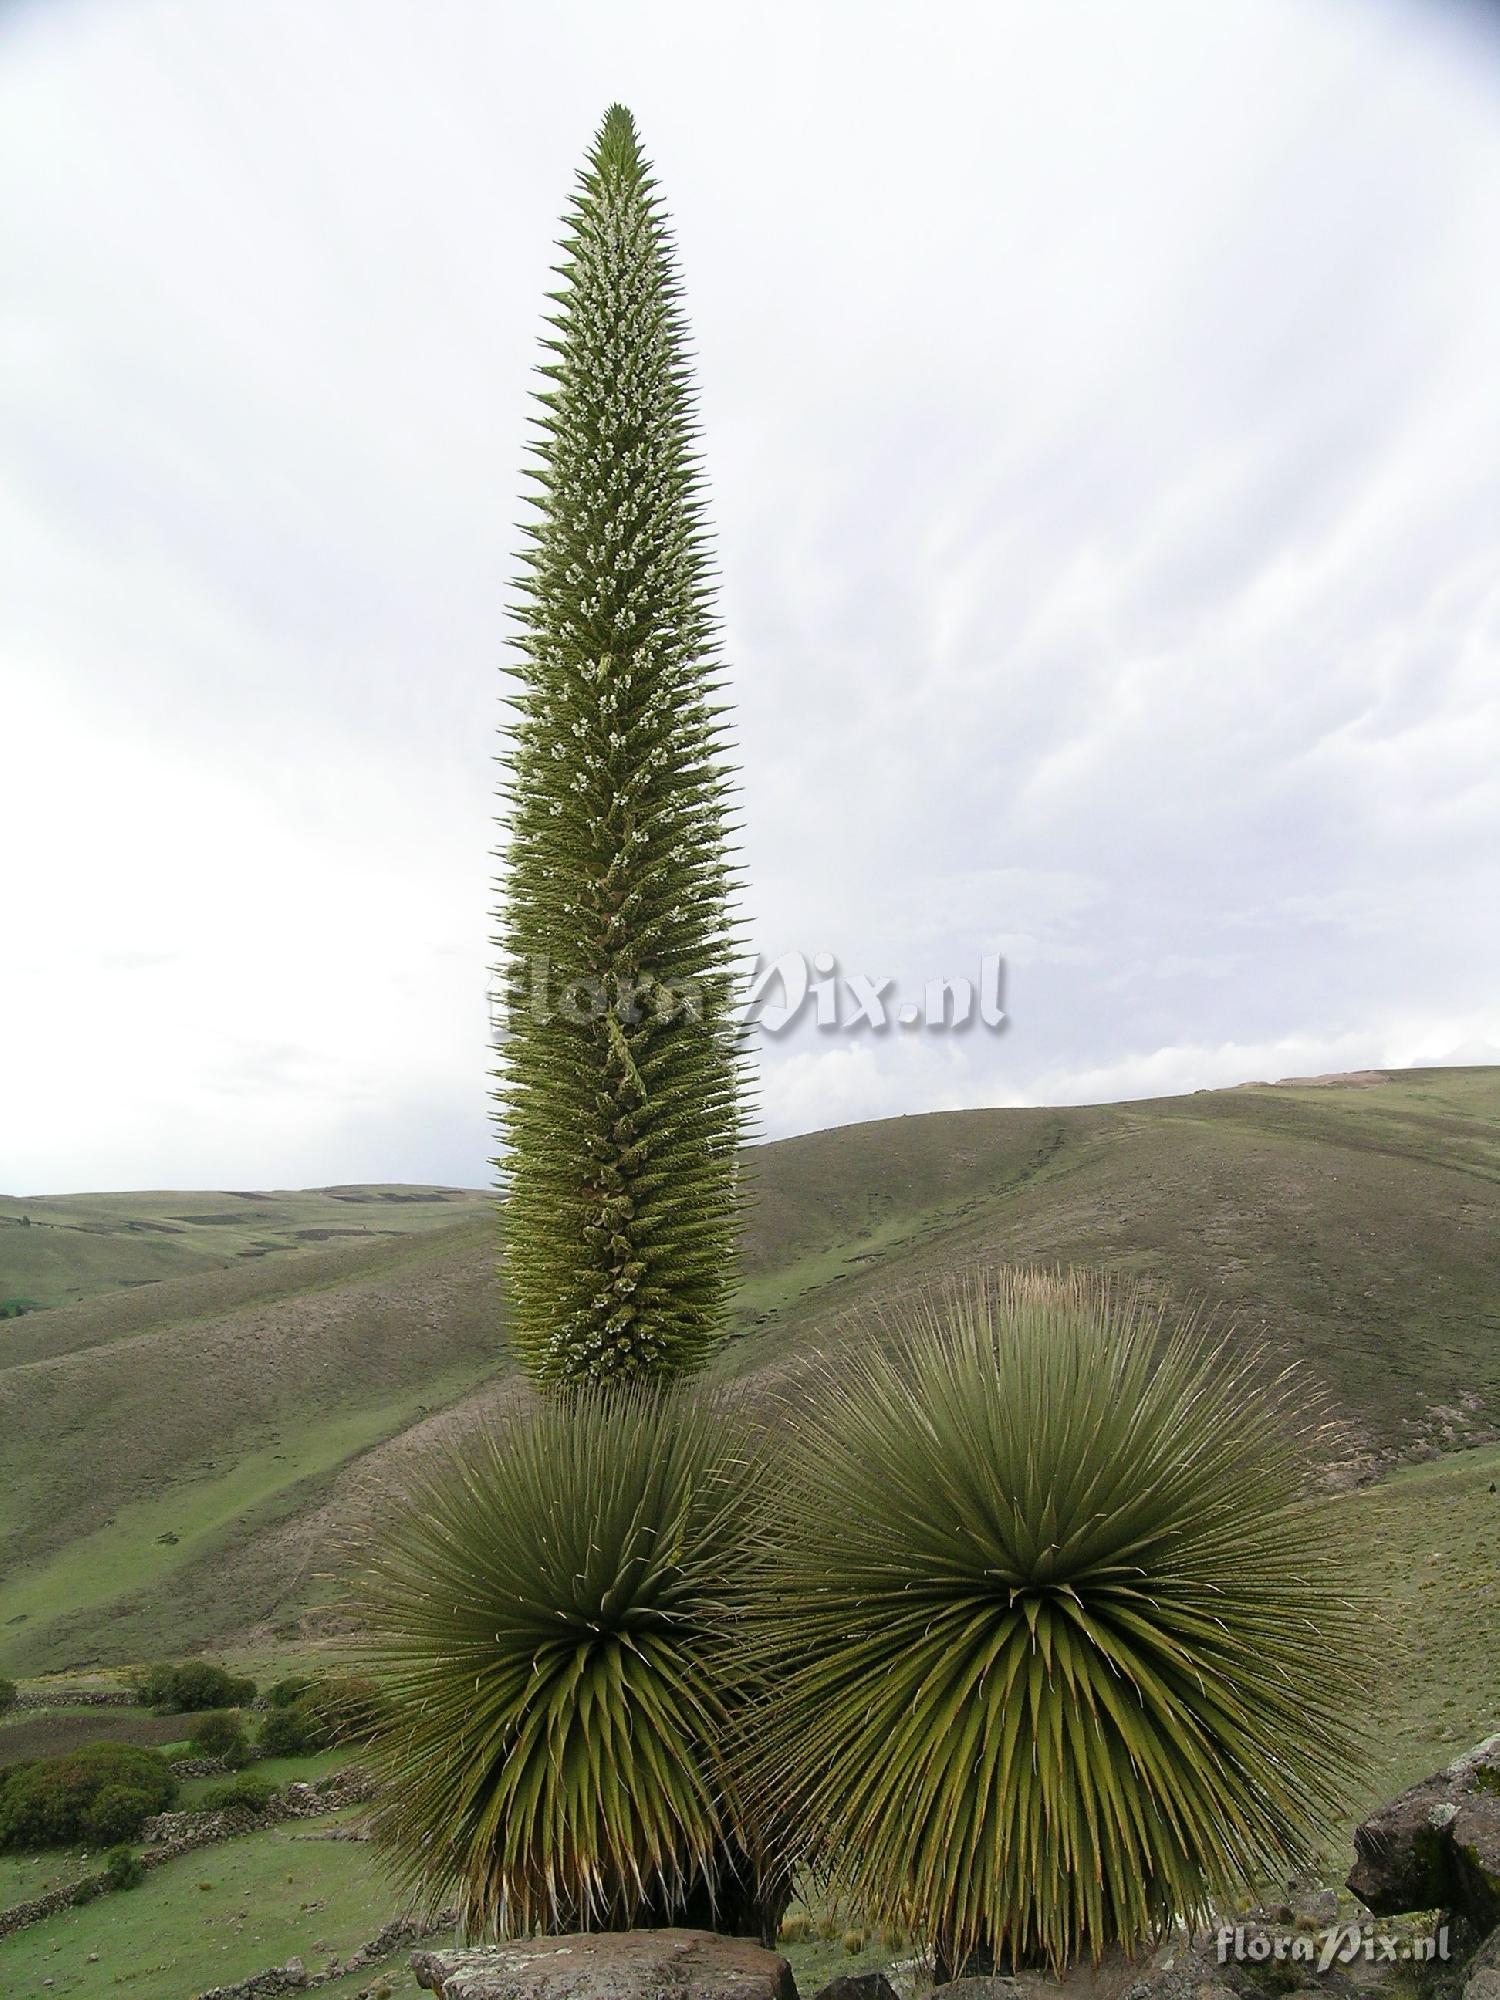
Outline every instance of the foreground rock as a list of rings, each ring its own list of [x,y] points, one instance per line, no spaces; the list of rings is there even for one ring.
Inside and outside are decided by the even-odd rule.
[[[490,1947],[414,1953],[411,1962],[419,1986],[445,2000],[798,2000],[791,1969],[783,1957],[752,1941],[692,1930],[660,1929],[612,1933],[577,1934],[510,1942]]]
[[[1476,1746],[1444,1770],[1414,1786],[1366,1820],[1355,1832],[1356,1863],[1348,1878],[1348,1888],[1377,1916],[1436,1909],[1452,1910],[1481,1935],[1500,1923],[1500,1734]]]

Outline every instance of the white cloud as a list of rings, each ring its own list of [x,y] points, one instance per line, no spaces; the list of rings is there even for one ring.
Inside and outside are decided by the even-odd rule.
[[[955,5],[933,22],[907,6],[484,5],[482,0],[334,4],[61,0],[11,11],[0,88],[0,174],[27,193],[0,216],[0,635],[6,669],[4,1048],[24,1050],[0,1126],[0,1187],[486,1174],[483,1024],[493,736],[526,407],[557,213],[603,105],[632,102],[677,221],[698,348],[742,756],[755,942],[767,953],[823,949],[913,990],[1000,947],[1010,963],[1005,1034],[780,1044],[766,1056],[767,1128],[784,1131],[899,1110],[1181,1088],[1492,1045],[1500,943],[1479,914],[1500,904],[1500,529],[1499,36],[1491,14],[1409,0]]]

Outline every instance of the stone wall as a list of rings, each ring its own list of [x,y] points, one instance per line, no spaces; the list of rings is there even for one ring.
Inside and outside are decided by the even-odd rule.
[[[301,1958],[292,1959],[282,1966],[269,1968],[241,1982],[212,1989],[197,1996],[197,2000],[277,2000],[277,1996],[313,1990],[350,1973],[381,1964],[394,1953],[443,1931],[455,1928],[459,1911],[451,1908],[426,1921],[412,1917],[396,1918],[347,1958],[330,1960],[324,1971],[308,1974]],[[366,2000],[358,1993],[351,2000]]]
[[[100,1872],[61,1887],[42,1896],[0,1911],[0,1939],[104,1891],[106,1878]]]
[[[106,1708],[133,1708],[139,1706],[135,1693],[128,1690],[103,1691],[60,1688],[49,1692],[31,1690],[19,1691],[10,1707],[15,1710],[38,1710],[65,1707]]]
[[[158,1814],[145,1822],[142,1837],[149,1845],[188,1843],[177,1851],[210,1844],[278,1822],[315,1817],[367,1801],[375,1790],[373,1779],[360,1767],[350,1767],[316,1786],[298,1782],[273,1795],[263,1813],[251,1814],[235,1809],[208,1811],[175,1810]]]

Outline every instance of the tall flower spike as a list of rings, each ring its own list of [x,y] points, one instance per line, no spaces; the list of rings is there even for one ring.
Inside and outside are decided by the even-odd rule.
[[[628,110],[614,105],[603,121],[566,220],[529,477],[537,483],[518,617],[520,627],[503,821],[510,835],[499,916],[504,1037],[495,1093],[507,1201],[506,1252],[514,1344],[527,1371],[543,1386],[680,1373],[701,1364],[724,1331],[738,1219],[738,1152],[748,1116],[743,1043],[733,1017],[732,794],[703,499],[697,471],[687,333],[668,228]]]

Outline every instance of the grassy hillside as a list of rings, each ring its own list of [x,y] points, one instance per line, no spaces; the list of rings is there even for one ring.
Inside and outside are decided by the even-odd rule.
[[[473,1190],[362,1185],[289,1192],[122,1193],[20,1198],[0,1195],[0,1305],[49,1308],[127,1287],[147,1286],[187,1274],[222,1269],[239,1260],[296,1258],[318,1245],[345,1240],[364,1243],[407,1236],[485,1209],[490,1198]]]
[[[719,1366],[742,1377],[784,1369],[841,1319],[980,1260],[1080,1261],[1147,1275],[1180,1300],[1208,1299],[1239,1338],[1269,1339],[1304,1357],[1338,1413],[1337,1456],[1351,1476],[1500,1433],[1500,1070],[1406,1072],[1368,1084],[1260,1087],[1118,1106],[976,1112],[881,1121],[760,1148],[750,1157],[757,1192],[735,1334]],[[328,1241],[89,1298],[0,1325],[0,1523],[12,1557],[0,1590],[0,1670],[23,1671],[146,1657],[233,1638],[272,1651],[328,1628],[337,1544],[412,1459],[522,1392],[508,1370],[493,1223],[476,1197],[454,1197],[419,1234]],[[157,1219],[229,1197],[148,1196]],[[432,1209],[381,1201],[371,1226]]]

